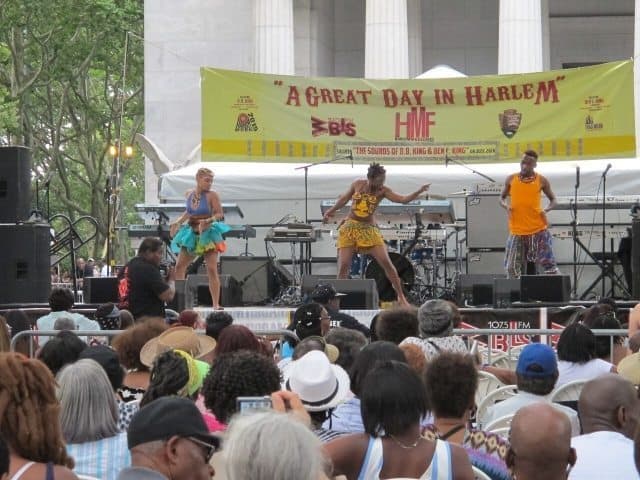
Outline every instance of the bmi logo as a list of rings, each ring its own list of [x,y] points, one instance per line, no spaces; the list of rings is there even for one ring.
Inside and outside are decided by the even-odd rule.
[[[254,113],[248,113],[242,112],[238,114],[235,130],[237,132],[254,132],[258,131],[258,127],[254,117]]]
[[[352,119],[340,118],[330,118],[326,121],[312,116],[311,121],[312,134],[314,137],[325,134],[332,136],[338,136],[344,134],[352,137],[356,135],[356,126]]]
[[[521,122],[522,114],[515,109],[508,109],[499,114],[499,123],[502,131],[507,138],[512,138],[516,133],[519,127]]]

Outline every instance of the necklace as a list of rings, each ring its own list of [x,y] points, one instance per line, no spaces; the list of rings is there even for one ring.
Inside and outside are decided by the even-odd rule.
[[[389,434],[390,435],[386,435],[393,440],[397,445],[404,449],[411,449],[416,447],[422,439],[426,439],[421,433],[416,440],[411,444],[404,444],[393,435]]]
[[[201,195],[199,192],[195,191],[194,192],[191,198],[191,204],[193,209],[197,209],[200,203]]]

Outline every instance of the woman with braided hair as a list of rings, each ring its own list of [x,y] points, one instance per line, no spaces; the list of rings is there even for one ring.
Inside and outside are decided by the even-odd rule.
[[[45,365],[40,361],[28,358],[18,353],[0,353],[0,429],[0,433],[8,443],[10,452],[10,478],[17,480],[77,480],[76,476],[71,470],[74,466],[74,461],[67,453],[64,442],[59,419],[60,407],[56,398],[54,377]]]

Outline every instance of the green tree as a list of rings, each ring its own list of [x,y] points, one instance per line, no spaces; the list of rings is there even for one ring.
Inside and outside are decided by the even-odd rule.
[[[39,187],[40,208],[46,210],[44,190],[48,190],[48,198],[51,214],[62,213],[74,221],[83,216],[96,218],[98,226],[95,239],[81,250],[81,254],[99,257],[103,254],[109,223],[108,214],[116,209],[119,220],[128,221],[120,212],[132,210],[132,204],[142,201],[144,176],[142,155],[137,152],[132,159],[120,158],[119,180],[110,182],[119,202],[109,202],[105,188],[114,173],[114,158],[109,155],[109,145],[115,145],[120,138],[123,145],[132,143],[134,136],[143,126],[142,84],[143,74],[143,47],[140,39],[143,26],[143,0],[0,0],[0,132],[0,144],[24,145],[31,148],[34,188]],[[91,233],[90,224],[78,223],[81,237],[87,239]]]

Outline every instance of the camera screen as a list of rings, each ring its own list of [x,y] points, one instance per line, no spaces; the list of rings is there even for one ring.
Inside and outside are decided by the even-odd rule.
[[[236,401],[237,411],[242,413],[248,410],[259,410],[270,409],[272,406],[270,397],[238,397]]]

